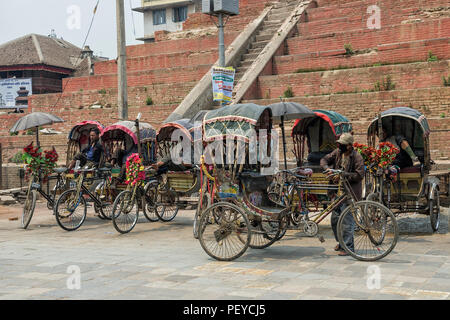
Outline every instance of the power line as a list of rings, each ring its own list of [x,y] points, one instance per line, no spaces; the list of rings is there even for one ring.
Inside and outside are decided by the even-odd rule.
[[[92,18],[90,24],[90,25],[85,38],[82,46],[81,47],[81,51],[75,63],[75,66],[77,66],[80,58],[82,57],[84,48],[91,30],[96,14],[100,0],[97,0],[97,3],[94,9]],[[66,83],[62,89],[62,91],[53,107],[54,108],[56,107],[60,100],[68,84],[72,78],[70,76],[66,82]]]

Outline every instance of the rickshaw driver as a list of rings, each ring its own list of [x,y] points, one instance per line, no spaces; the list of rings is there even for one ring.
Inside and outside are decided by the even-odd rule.
[[[172,160],[170,150],[176,147],[176,142],[172,142],[171,148],[162,148],[162,154],[158,153],[156,163],[152,164],[151,167],[157,170],[158,175],[165,173],[168,171],[185,171],[191,168],[193,162],[191,159],[191,165],[183,162],[180,164],[175,164]],[[182,150],[181,148],[180,153],[180,158],[183,159],[181,156]],[[193,158],[193,155],[190,157]]]
[[[129,156],[130,156],[134,153],[138,153],[138,149],[136,145],[132,145],[128,150],[124,150],[123,148],[118,147],[113,153],[111,160],[111,165],[115,166],[116,165],[120,166],[121,168],[120,172],[117,178],[112,185],[114,189],[115,187],[117,182],[121,183],[125,180],[126,174],[126,162]]]
[[[83,166],[87,165],[90,168],[97,166],[99,163],[102,155],[104,151],[102,146],[99,140],[100,134],[100,130],[97,128],[92,128],[89,133],[90,141],[89,146],[84,149],[80,152],[75,155],[73,160],[70,163],[68,167],[69,170],[73,169],[75,165],[77,160],[80,161],[80,165]]]
[[[353,147],[354,137],[349,133],[343,133],[337,142],[338,148],[321,159],[320,164],[328,178],[332,173],[331,169],[339,169],[343,170],[343,176],[347,178],[350,184],[350,186],[358,201],[361,200],[362,194],[362,182],[364,175],[364,161],[362,157]],[[343,237],[346,244],[350,250],[354,250],[354,237],[353,239],[354,226],[353,215],[347,215],[346,221],[344,221],[345,227]],[[336,211],[333,211],[331,218],[331,225],[336,240],[338,243],[337,232],[337,224],[340,215],[348,205],[347,203],[343,203]],[[334,250],[339,252],[339,256],[344,256],[349,255],[337,244]],[[337,180],[334,177],[333,182],[337,184]],[[330,194],[331,198],[336,195]]]
[[[420,165],[419,159],[414,153],[408,142],[405,137],[398,133],[394,133],[391,137],[387,138],[387,128],[383,127],[382,136],[381,134],[380,141],[383,142],[389,142],[393,144],[397,148],[401,151],[396,157],[392,164],[397,166],[401,169],[407,167],[415,166]]]

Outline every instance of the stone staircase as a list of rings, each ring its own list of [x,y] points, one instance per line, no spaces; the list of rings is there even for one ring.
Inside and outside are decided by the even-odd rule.
[[[295,0],[297,1],[280,1],[276,3],[269,14],[256,35],[255,40],[251,44],[247,51],[243,56],[241,61],[236,69],[235,82],[238,83],[248,69],[253,63],[270,41],[287,17],[289,17],[290,13],[301,1]]]

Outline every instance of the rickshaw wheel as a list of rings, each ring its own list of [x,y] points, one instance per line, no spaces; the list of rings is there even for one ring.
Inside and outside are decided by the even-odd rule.
[[[87,212],[86,199],[81,195],[79,195],[75,189],[71,189],[62,193],[56,202],[54,211],[58,225],[62,228],[67,231],[73,231],[77,229],[82,225],[86,218]]]
[[[370,201],[379,202],[379,194],[377,193],[372,192],[367,195],[366,200]]]
[[[159,191],[157,196],[158,200],[156,206],[155,212],[157,216],[161,221],[165,222],[169,222],[173,220],[176,216],[179,210],[176,202],[177,198],[176,192],[169,190]]]
[[[203,199],[202,202],[202,208],[200,205],[200,197],[199,199],[196,210],[194,218],[193,227],[193,235],[195,239],[198,239],[198,235],[199,221],[202,214],[211,204],[211,196],[209,193],[205,192],[201,194]]]
[[[27,228],[30,222],[34,212],[36,203],[36,190],[29,190],[28,194],[27,192],[27,197],[24,204],[21,222],[22,224],[22,228],[25,229]]]
[[[120,193],[117,197],[114,202],[112,214],[112,218],[113,224],[116,230],[120,233],[124,234],[129,232],[133,229],[136,224],[138,220],[139,209],[137,197],[132,200],[132,192],[125,190]]]
[[[242,210],[237,206],[228,202],[219,202],[212,205],[205,210],[200,218],[199,227],[199,240],[202,247],[208,255],[217,260],[222,261],[229,261],[239,258],[247,249],[251,240],[251,232],[249,220]]]
[[[287,229],[288,221],[288,215],[279,215],[283,217],[277,221],[264,219],[260,221],[251,222],[250,224],[252,228],[252,234],[251,241],[249,246],[254,249],[262,249],[266,248],[270,246],[274,243],[282,238],[285,234]]]
[[[430,220],[432,229],[434,232],[438,231],[440,223],[440,206],[439,191],[436,187],[433,192],[434,193],[433,198],[435,199],[430,199],[429,202],[429,208]]]
[[[145,217],[151,222],[155,222],[159,221],[159,218],[156,213],[157,188],[157,184],[152,183],[150,182],[145,186],[144,191],[144,195],[143,212]]]
[[[389,254],[394,248],[398,240],[399,232],[397,223],[395,217],[391,211],[383,205],[377,202],[365,200],[349,206],[343,211],[339,218],[337,226],[337,234],[340,246],[350,255],[357,260],[366,261],[375,261],[381,259]],[[351,242],[346,243],[344,240],[344,232],[347,239],[352,238],[354,248],[351,247]]]

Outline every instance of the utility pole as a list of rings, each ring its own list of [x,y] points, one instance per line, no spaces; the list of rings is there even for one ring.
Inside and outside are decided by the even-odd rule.
[[[116,0],[116,12],[117,34],[117,45],[118,63],[117,61],[118,69],[118,107],[119,119],[128,120],[128,105],[126,63],[126,44],[125,25],[124,4],[124,0]]]
[[[224,24],[223,17],[224,15],[221,11],[218,15],[218,19],[219,39],[219,67],[226,67],[225,62],[225,50],[224,31]]]

